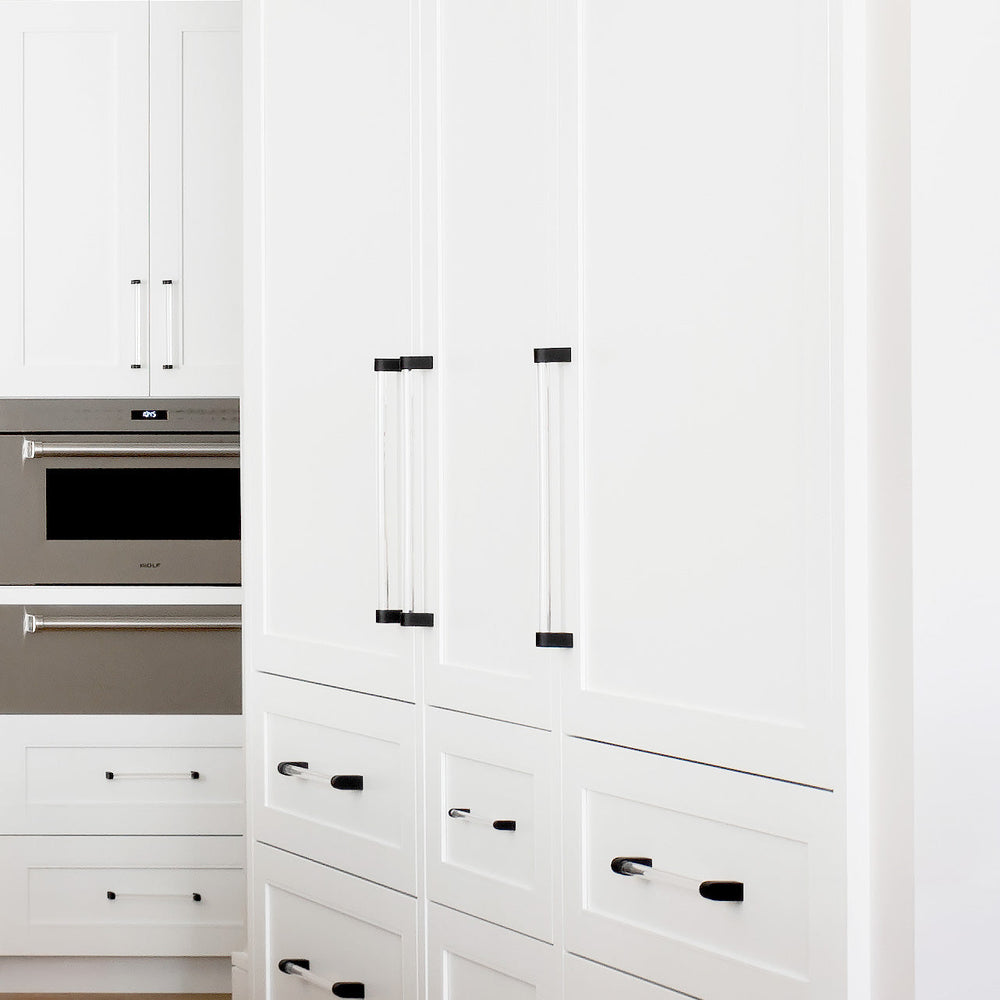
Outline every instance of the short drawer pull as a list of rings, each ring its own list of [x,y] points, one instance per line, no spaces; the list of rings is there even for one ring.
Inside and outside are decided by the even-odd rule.
[[[285,776],[295,776],[328,784],[335,789],[342,790],[363,791],[364,787],[364,779],[362,775],[330,775],[311,770],[308,762],[282,761],[277,766],[278,772]]]
[[[472,823],[490,826],[495,830],[504,831],[516,831],[516,821],[503,819],[491,820],[473,815],[470,809],[462,808],[452,808],[448,810],[448,816],[452,818],[459,818]]]
[[[278,970],[284,974],[298,976],[312,985],[329,992],[339,998],[365,998],[365,984],[360,982],[329,982],[313,974],[310,970],[310,961],[305,959],[283,959],[278,962]]]
[[[202,902],[202,894],[197,892],[181,893],[151,893],[129,892],[120,892],[109,890],[107,892],[107,899],[111,901],[127,898],[158,898],[189,899],[197,903]]]
[[[185,772],[165,772],[161,773],[149,772],[121,772],[105,771],[105,780],[128,779],[154,779],[177,780],[200,780],[201,776],[200,772],[192,770]]]
[[[703,898],[716,901],[744,902],[744,883],[737,881],[712,880],[702,881],[659,869],[653,867],[652,859],[643,857],[615,857],[611,863],[611,869],[617,874],[625,876],[635,876],[677,884],[685,884],[697,888]]]

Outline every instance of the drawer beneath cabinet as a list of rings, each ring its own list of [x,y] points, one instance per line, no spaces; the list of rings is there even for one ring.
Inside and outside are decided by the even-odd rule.
[[[836,858],[837,804],[831,793],[630,750],[570,738],[565,740],[566,814],[566,947],[570,951],[705,1000],[730,1000],[735,996],[759,996],[774,1000],[833,1000],[841,968],[842,879]]]
[[[430,710],[427,715],[428,897],[433,900],[546,941],[553,940],[553,819],[558,793],[552,774],[557,738],[548,732],[442,710]]]
[[[0,944],[7,955],[227,956],[244,941],[245,908],[244,839],[239,837],[7,837],[0,840]]]
[[[0,744],[0,832],[7,834],[171,834],[241,835],[244,829],[243,720],[241,716],[138,716],[38,716],[26,717],[4,716]]]
[[[429,969],[429,1000],[560,1000],[562,993],[560,986],[561,955],[552,946],[432,903],[428,913]]]
[[[255,902],[261,946],[257,950],[256,978],[268,1000],[302,1000],[320,996],[365,997],[372,1000],[418,1000],[417,903],[411,897],[264,845],[257,845],[255,856]]]
[[[255,704],[267,707],[254,716],[259,758],[253,765],[258,787],[255,836],[258,840],[412,894],[416,891],[416,783],[419,764],[415,748],[415,711],[412,705],[284,678],[257,675]]]
[[[569,954],[565,967],[565,997],[569,1000],[691,1000],[688,996],[648,982],[581,958]],[[741,1000],[750,1000],[747,996]]]

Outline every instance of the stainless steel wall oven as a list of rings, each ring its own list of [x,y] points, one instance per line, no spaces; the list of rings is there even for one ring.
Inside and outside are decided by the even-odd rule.
[[[239,585],[240,576],[239,400],[65,400],[6,400],[0,406],[0,584],[142,584]]]

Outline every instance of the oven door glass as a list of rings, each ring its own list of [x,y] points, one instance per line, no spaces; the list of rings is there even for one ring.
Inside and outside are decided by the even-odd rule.
[[[0,440],[0,511],[6,526],[0,537],[0,584],[238,584],[240,580],[240,488],[237,435],[45,435],[28,437],[4,434]]]

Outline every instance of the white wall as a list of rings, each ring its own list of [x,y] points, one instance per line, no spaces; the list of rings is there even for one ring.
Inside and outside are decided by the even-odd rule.
[[[996,996],[1000,909],[1000,580],[1000,4],[995,0],[912,0],[912,313],[914,532],[914,754],[915,758],[916,1000]]]

